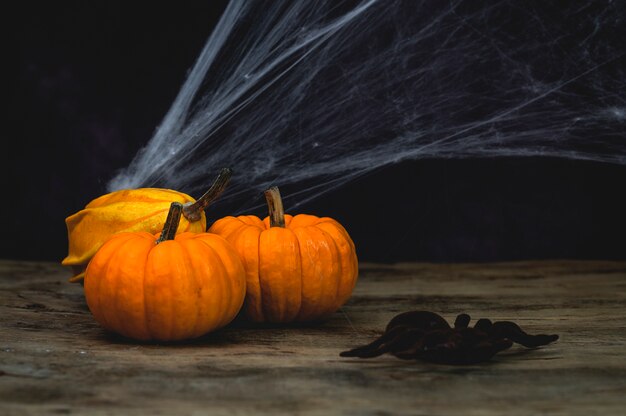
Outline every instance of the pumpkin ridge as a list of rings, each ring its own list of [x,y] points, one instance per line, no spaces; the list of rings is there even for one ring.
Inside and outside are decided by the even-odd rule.
[[[222,283],[224,277],[228,278],[227,268],[225,266],[221,257],[216,249],[207,241],[202,238],[195,238],[191,240],[193,241],[198,239],[200,243],[205,245],[213,255],[213,257],[219,260],[215,262],[220,264],[220,268],[219,266],[221,276],[218,278],[213,279],[219,282],[219,287],[218,292],[223,294],[226,290],[226,287]],[[223,311],[231,308],[231,297],[229,293],[228,295],[219,297],[220,301],[219,306],[216,310]],[[222,316],[220,321],[217,323],[216,327],[221,327],[225,325],[224,320],[224,316]],[[226,298],[228,308],[223,307],[225,306],[224,298]],[[216,270],[212,270],[212,274],[216,274]],[[212,267],[212,269],[219,269],[216,267]],[[230,293],[230,288],[228,290]]]
[[[289,222],[286,221],[286,228],[292,229],[302,228],[316,225],[319,219],[317,216],[309,214],[304,214],[300,213],[302,214],[297,214],[292,216]]]
[[[155,339],[150,327],[148,320],[148,315],[146,295],[146,277],[148,268],[147,266],[150,255],[151,250],[147,250],[143,265],[142,288],[143,305],[144,319],[143,324],[144,324],[146,331],[150,339]],[[151,237],[155,242],[156,247],[156,237]]]
[[[302,278],[302,272],[301,255],[299,243],[297,249],[294,245],[293,250],[288,249],[284,249],[285,245],[281,243],[287,238],[285,236],[289,235],[291,240],[297,240],[297,237],[293,231],[289,229],[281,227],[272,227],[261,234],[268,233],[265,238],[268,239],[271,233],[281,232],[284,236],[280,238],[281,255],[283,251],[295,256],[293,265],[296,269],[294,274],[285,273],[285,270],[279,267],[279,272],[282,282],[279,282],[274,279],[270,279],[267,274],[262,276],[259,272],[259,277],[261,281],[261,287],[266,286],[269,290],[269,297],[270,302],[265,302],[269,306],[274,305],[274,309],[265,310],[266,314],[269,318],[270,322],[285,322],[292,321],[299,312],[303,300],[299,297],[301,294]],[[281,263],[288,258],[283,255],[282,260],[277,260],[275,246],[265,242],[260,241],[259,247],[265,247],[265,254],[270,254],[269,261],[275,265]],[[298,293],[298,303],[294,306],[295,302],[289,293]],[[265,271],[271,276],[275,277],[271,270],[265,267]],[[259,265],[264,264],[264,257],[260,256]],[[292,287],[295,283],[301,287],[297,291]]]
[[[222,257],[221,251],[216,248],[212,245],[208,244],[211,249],[214,253],[216,258],[217,258],[222,270],[222,273],[225,279],[220,281],[228,281],[228,269]],[[231,310],[233,307],[233,303],[232,288],[229,283],[221,288],[223,292],[228,292],[226,296],[223,297],[226,299],[226,307],[222,310]],[[223,315],[218,325],[220,327],[224,326],[230,322],[225,322],[225,318],[227,318],[227,315]]]
[[[339,303],[339,298],[341,283],[343,276],[344,271],[342,266],[341,261],[337,261],[338,270],[335,291],[335,295],[333,305],[333,309],[337,308],[337,304]],[[323,229],[316,226],[316,225],[311,227],[313,227],[321,231],[325,237],[328,242],[328,240],[332,241],[333,246],[336,253],[337,258],[340,259],[342,255],[341,251],[335,239],[332,235]],[[340,304],[339,307],[342,305]]]
[[[200,284],[196,273],[196,265],[192,257],[189,252],[190,247],[186,247],[187,245],[191,245],[195,244],[195,239],[187,238],[178,243],[182,246],[185,259],[184,264],[189,265],[193,268],[194,273],[193,274],[196,288],[200,288]],[[200,313],[201,309],[197,308],[195,315],[195,321],[192,327],[191,333],[195,335],[197,332],[198,325],[200,321]]]
[[[231,216],[227,216],[216,220],[209,226],[208,227],[207,232],[212,233],[218,234],[223,236],[223,232],[222,228],[235,217]]]
[[[111,331],[113,327],[110,325],[110,321],[102,311],[108,308],[100,308],[101,303],[100,296],[102,292],[102,283],[104,279],[102,277],[95,280],[96,284],[95,290],[93,292],[97,300],[97,304],[92,303],[93,309],[98,311],[98,315],[102,321],[102,326]],[[111,248],[116,248],[132,238],[132,234],[120,233],[112,240]],[[108,279],[109,268],[112,266],[110,260],[117,250],[108,250],[103,252],[106,256],[105,261],[106,266],[103,274],[101,275]],[[91,282],[87,284],[91,286]],[[93,280],[94,278],[88,279]]]
[[[98,315],[96,317],[101,323],[103,327],[108,329],[111,327],[101,311],[101,306],[100,308],[101,301],[100,297],[102,282],[103,278],[98,278],[95,284],[95,289],[94,293],[97,294],[92,298],[95,299],[91,302],[88,302],[88,306],[91,310],[98,311]],[[103,276],[106,276],[107,272],[111,262],[105,261],[106,266],[104,270]],[[89,273],[88,274],[89,268],[85,272],[85,280],[87,280]],[[110,256],[108,251],[103,252],[107,255],[107,261]],[[85,285],[92,285],[88,281]],[[86,298],[89,299],[89,297]]]
[[[222,234],[220,231],[220,235],[224,238],[228,240],[231,234],[235,233],[238,230],[247,225],[247,224],[238,217],[232,217],[233,220],[236,220],[237,227],[233,227],[228,233]]]
[[[349,289],[345,291],[346,300],[342,298],[342,302],[344,302],[348,299],[356,284],[358,279],[358,259],[355,248],[354,243],[343,226],[336,221],[331,219],[331,221],[325,221],[317,225],[317,228],[323,229],[331,235],[339,248],[343,245],[342,241],[346,243],[348,247],[348,251],[352,253],[350,260],[348,263],[348,270],[350,274],[346,276],[346,280],[349,284]],[[342,280],[340,288],[344,286]]]
[[[261,285],[259,277],[259,258],[260,254],[259,249],[260,239],[260,235],[264,230],[260,227],[252,224],[248,224],[237,229],[229,235],[228,242],[234,245],[233,247],[241,259],[244,266],[246,285],[246,294],[244,302],[248,300],[252,297],[253,292],[256,296],[256,302],[246,302],[246,310],[251,307],[250,305],[256,305],[254,313],[264,318],[264,313],[262,309],[262,300]],[[245,242],[249,237],[242,235],[249,232],[251,230],[256,233],[256,252],[257,262],[253,269],[249,270],[252,277],[252,281],[248,286],[248,277],[247,254],[244,248],[240,248],[240,244],[236,244],[241,238]]]
[[[145,322],[145,295],[142,291],[142,302],[144,315],[140,322],[133,322],[129,320],[123,319],[122,321],[123,323],[122,328],[127,332],[123,335],[129,336],[132,334],[136,333],[135,327],[143,327],[143,322]],[[126,243],[117,250],[118,253],[124,254],[124,256],[128,256],[128,251],[123,248],[131,243],[136,244],[138,239],[143,239],[143,238],[133,234],[133,238],[128,239]],[[145,261],[152,247],[148,246],[141,251],[142,257],[145,256],[144,261]],[[141,273],[142,281],[143,283],[143,276],[145,273],[145,268],[140,268],[141,272],[136,269],[132,273]],[[115,279],[118,283],[118,285],[122,285],[126,282],[121,279]],[[125,324],[130,324],[131,328],[129,332]],[[128,250],[133,250],[134,247],[132,247]],[[140,253],[140,251],[138,250],[135,252]],[[119,297],[115,298],[119,300]]]
[[[261,282],[260,268],[261,262],[261,236],[264,231],[262,231],[258,234],[257,251],[257,256],[259,260],[258,262],[256,274],[256,279],[259,286],[259,297],[258,301],[260,306],[259,310],[261,317],[261,321],[267,321],[267,314],[265,310],[263,299],[264,298],[263,289]]]
[[[263,289],[263,281],[268,280],[262,278],[265,276],[261,276],[261,265],[263,262],[264,257],[261,256],[261,250],[263,246],[261,241],[263,234],[268,232],[273,228],[268,226],[268,228],[259,233],[259,269],[257,274],[259,281],[260,293],[259,300],[261,303],[261,309],[263,312],[263,320],[271,322],[277,321],[272,310],[268,310],[271,302],[263,302],[264,299],[268,299],[272,300],[272,294]],[[280,299],[285,296],[274,296]],[[300,278],[302,278],[302,274],[300,274]],[[277,322],[281,322],[280,318]]]
[[[257,228],[261,230],[265,230],[266,229],[265,225],[262,220],[260,220],[257,216],[253,215],[242,215],[237,217],[235,217],[247,226],[251,226]]]
[[[134,324],[132,333],[136,333],[136,330],[144,329],[147,338],[151,338],[152,336],[146,324],[147,320],[146,310],[145,291],[144,291],[146,263],[154,241],[154,237],[147,233],[140,232],[132,235],[139,240],[145,240],[146,247],[144,247],[140,254],[144,261],[137,261],[142,263],[142,267],[138,268],[134,273],[141,273],[141,284],[136,285],[142,289],[136,292],[141,295],[141,308],[137,308],[143,313]],[[127,241],[137,241],[132,238]],[[136,280],[139,280],[138,275]]]
[[[258,291],[254,290],[258,294],[258,298],[256,302],[258,306],[255,311],[261,318],[261,320],[265,320],[265,315],[262,306],[262,295],[260,277],[259,273],[260,257],[260,235],[264,231],[260,228],[254,230],[256,233],[255,237],[256,239],[256,248],[257,260],[254,272],[254,281],[255,289],[258,288]],[[248,291],[246,291],[246,298],[248,295]],[[247,309],[251,306],[246,306]]]
[[[296,318],[297,320],[300,316],[302,312],[302,308],[304,296],[304,286],[303,277],[302,266],[301,264],[301,269],[300,278],[301,282],[300,289],[300,304],[298,309],[298,313],[296,314]],[[298,250],[300,254],[300,259],[303,257],[302,248],[299,235],[292,230],[294,229],[290,229],[291,232],[296,236],[296,240],[298,245]],[[302,264],[302,259],[301,261]]]
[[[152,265],[150,270],[154,270],[159,266],[166,266],[157,270],[167,270],[167,277],[178,276],[178,270],[174,270],[176,265],[170,260],[179,255],[180,248],[178,243],[174,240],[166,240],[154,246],[151,252],[151,257],[155,257],[149,260]],[[155,333],[154,339],[160,340],[167,339],[174,339],[171,335],[175,332],[174,303],[170,289],[169,297],[160,299],[158,310],[166,309],[168,313],[161,313],[166,317],[158,323],[162,325],[152,333]],[[160,273],[156,275],[159,279],[158,284],[161,285],[167,284],[169,287],[169,280],[162,279],[166,273]],[[174,250],[177,251],[173,255]]]
[[[109,281],[112,282],[111,292],[115,293],[119,292],[120,286],[125,282],[121,279],[110,279],[108,274],[112,272],[110,268],[112,266],[116,275],[118,274],[116,268],[117,267],[124,262],[115,259],[119,257],[124,257],[127,253],[123,248],[133,242],[134,238],[134,234],[127,239],[119,244],[119,245],[109,260],[106,275]],[[120,307],[120,297],[115,296],[112,304],[110,310],[112,310],[115,318],[114,321],[114,327],[121,328],[120,334],[126,335],[130,333],[127,326],[128,321],[124,319],[118,319]],[[105,308],[106,311],[109,308]]]
[[[94,303],[93,301],[91,307],[88,302],[88,307],[93,308],[94,310],[98,311],[98,316],[102,321],[101,323],[104,328],[109,329],[111,328],[104,314],[100,312],[102,308],[100,308],[101,299],[100,298],[103,277],[97,279],[94,293],[97,295],[93,298],[98,300]],[[111,264],[110,261],[105,261],[106,266],[104,270],[103,276],[107,276],[108,270]],[[106,251],[104,252],[107,256],[107,260],[111,257],[110,253],[114,253],[114,251]],[[85,273],[85,277],[88,277],[88,273],[89,269],[87,269]],[[92,283],[86,283],[90,285]]]
[[[315,291],[310,285],[307,290],[310,296],[314,292],[314,297],[317,301],[308,305],[308,310],[301,311],[298,316],[298,320],[305,321],[310,321],[312,316],[317,317],[323,317],[334,311],[335,300],[336,294],[332,294],[332,285],[331,281],[337,281],[339,268],[333,271],[333,267],[322,267],[322,269],[312,274],[314,280],[309,282],[313,284],[316,280],[318,284]],[[300,242],[300,234],[305,241],[315,241],[315,258],[308,256],[310,263],[316,266],[321,265],[334,265],[337,259],[340,259],[340,253],[333,252],[332,243],[328,242],[328,236],[321,230],[313,225],[298,226],[294,232],[298,237]],[[304,288],[304,262],[303,260],[303,290]],[[311,248],[306,248],[307,254],[310,253]],[[302,254],[301,258],[305,258]]]
[[[177,241],[181,246],[183,254],[184,260],[183,262],[188,270],[191,269],[191,273],[186,273],[188,276],[189,274],[193,275],[193,280],[195,284],[195,289],[201,287],[202,282],[198,282],[198,271],[196,267],[196,263],[193,259],[196,255],[192,256],[192,252],[195,254],[197,246],[194,247],[196,239],[194,238],[188,238],[181,241]],[[191,328],[192,328],[191,332],[195,338],[198,334],[198,325],[200,321],[200,317],[201,309],[196,307],[196,312],[194,315],[195,320]],[[198,301],[195,298],[194,301]]]

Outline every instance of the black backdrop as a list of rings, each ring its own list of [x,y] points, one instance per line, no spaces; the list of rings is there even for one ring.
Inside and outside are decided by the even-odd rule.
[[[30,2],[7,9],[11,47],[9,58],[9,129],[6,135],[3,161],[8,188],[3,200],[3,221],[2,258],[58,261],[66,255],[67,243],[64,218],[82,208],[87,202],[105,192],[105,185],[116,170],[127,165],[139,148],[147,141],[171,103],[223,7],[225,2],[192,2],[132,5],[115,2]],[[354,238],[361,261],[492,261],[552,258],[605,259],[626,259],[626,224],[626,167],[587,162],[544,158],[503,158],[499,159],[429,160],[403,163],[373,172],[338,190],[324,194],[301,209],[307,212],[335,217],[344,224]],[[208,218],[229,214],[218,209]]]

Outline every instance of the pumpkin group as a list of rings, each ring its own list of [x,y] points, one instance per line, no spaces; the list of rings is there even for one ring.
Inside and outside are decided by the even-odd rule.
[[[171,204],[170,214],[160,237],[144,231],[117,233],[104,243],[90,261],[85,273],[84,290],[88,306],[96,320],[104,327],[127,337],[142,340],[172,341],[195,338],[228,324],[238,313],[243,303],[246,289],[245,273],[241,260],[231,245],[216,234],[186,232],[176,235],[182,204],[176,202]]]
[[[109,237],[120,232],[144,231],[153,235],[161,230],[172,202],[182,203],[184,207],[179,232],[206,232],[206,218],[203,209],[223,191],[232,173],[230,169],[223,169],[211,188],[197,201],[187,194],[169,189],[145,188],[116,191],[99,197],[87,204],[85,208],[67,218],[66,223],[68,232],[69,252],[61,264],[73,267],[74,275],[69,281],[81,281],[84,276],[84,271],[89,261]]]
[[[354,244],[344,227],[332,218],[301,214],[293,216],[284,214],[279,189],[275,187],[265,192],[271,214],[263,220],[255,216],[225,217],[215,222],[208,231],[222,236],[231,243],[242,259],[246,272],[246,290],[245,313],[254,322],[271,322],[278,323],[312,321],[321,319],[338,310],[350,297],[358,277],[358,263]]]

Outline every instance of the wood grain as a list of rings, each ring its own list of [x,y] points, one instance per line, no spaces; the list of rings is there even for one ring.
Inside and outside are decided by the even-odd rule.
[[[426,415],[516,415],[544,414],[563,415],[621,415],[626,413],[626,262],[563,261],[441,265],[425,264],[361,265],[361,277],[350,303],[323,324],[295,327],[253,327],[240,320],[220,331],[188,343],[163,345],[134,343],[104,332],[89,314],[80,285],[66,283],[71,273],[57,264],[1,260],[0,271],[0,415],[71,414],[110,415],[130,414],[197,415],[269,414]],[[467,312],[475,319],[514,320],[531,333],[557,333],[562,337],[553,345],[530,351],[518,345],[485,364],[459,367],[400,361],[389,355],[371,360],[340,358],[338,352],[367,342],[379,335],[390,318],[400,312],[414,309],[432,310],[452,321],[458,312]]]

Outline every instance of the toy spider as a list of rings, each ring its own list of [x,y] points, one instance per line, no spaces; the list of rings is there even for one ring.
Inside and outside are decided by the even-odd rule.
[[[457,315],[453,328],[438,314],[426,311],[411,311],[397,315],[389,322],[383,335],[371,343],[348,351],[341,352],[339,356],[366,358],[376,357],[388,352],[401,359],[419,359],[430,362],[448,364],[471,364],[487,361],[496,354],[511,347],[514,342],[530,348],[546,345],[557,340],[559,335],[529,335],[513,322],[505,321],[492,322],[488,319],[479,319],[473,327],[468,327],[471,317],[467,314]]]

